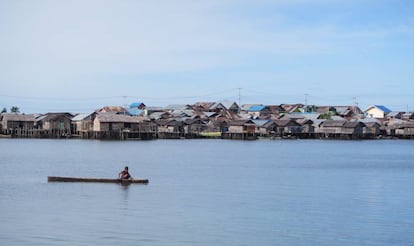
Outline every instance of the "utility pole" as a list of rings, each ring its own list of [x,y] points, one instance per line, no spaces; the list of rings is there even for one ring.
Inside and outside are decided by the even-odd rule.
[[[238,102],[240,108],[241,106],[241,89],[243,89],[239,87],[238,89],[237,87],[238,91]]]
[[[356,106],[357,108],[358,104],[357,97],[355,97],[357,96],[353,97],[354,102],[354,106]]]
[[[238,112],[236,113],[240,113],[241,107],[241,89],[243,88],[237,87],[239,88],[235,88],[238,89]]]
[[[126,115],[126,106],[127,108],[126,100],[127,96],[123,96],[124,102],[124,106],[123,104],[124,110],[124,115]]]
[[[305,112],[309,111],[308,110],[308,94],[307,93],[303,94],[305,95]]]

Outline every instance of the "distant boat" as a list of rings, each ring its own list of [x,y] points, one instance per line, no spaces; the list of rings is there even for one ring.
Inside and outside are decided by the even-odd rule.
[[[150,180],[146,179],[120,179],[100,178],[84,178],[70,177],[66,177],[48,176],[48,182],[89,182],[108,183],[117,183],[126,184],[133,183],[148,184]]]

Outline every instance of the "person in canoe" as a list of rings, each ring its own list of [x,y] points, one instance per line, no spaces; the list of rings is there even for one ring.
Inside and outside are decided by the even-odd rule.
[[[122,179],[128,179],[132,178],[131,175],[130,175],[128,170],[128,166],[125,166],[124,170],[119,173],[119,178]]]

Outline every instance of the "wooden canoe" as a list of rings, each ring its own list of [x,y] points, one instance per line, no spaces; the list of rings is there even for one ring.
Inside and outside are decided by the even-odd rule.
[[[86,178],[68,177],[64,177],[48,176],[48,182],[91,182],[110,183],[120,183],[124,184],[135,183],[148,184],[150,180],[146,179],[120,179],[100,178]]]

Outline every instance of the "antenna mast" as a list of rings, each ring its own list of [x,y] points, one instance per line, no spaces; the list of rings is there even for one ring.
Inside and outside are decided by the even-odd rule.
[[[241,89],[240,87],[236,89],[238,89],[238,102],[240,108],[241,105],[241,91],[242,87]]]

